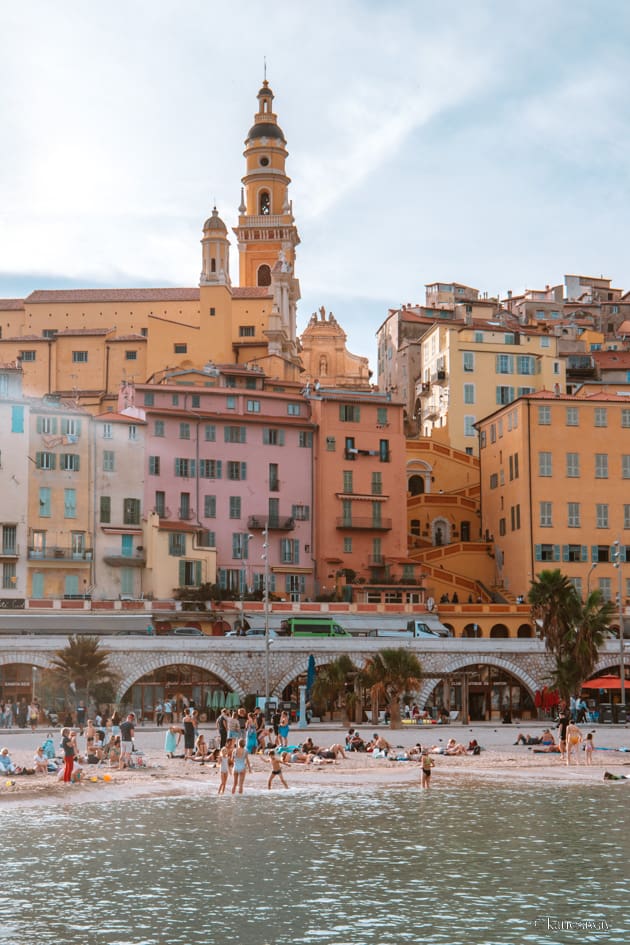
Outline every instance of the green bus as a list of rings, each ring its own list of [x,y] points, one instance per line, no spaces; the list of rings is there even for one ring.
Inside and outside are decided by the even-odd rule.
[[[331,617],[310,617],[294,616],[282,621],[278,635],[282,636],[303,637],[350,637],[352,636]]]

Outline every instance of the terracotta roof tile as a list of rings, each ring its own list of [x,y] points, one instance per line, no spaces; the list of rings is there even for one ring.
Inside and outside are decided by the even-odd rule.
[[[54,337],[88,336],[103,336],[110,333],[114,330],[110,328],[94,328],[90,329],[69,329],[59,330]]]
[[[186,301],[199,301],[199,288],[168,287],[169,288],[88,289],[36,290],[23,301],[30,304],[68,302],[76,303],[105,302]]]
[[[0,310],[4,311],[15,310],[24,310],[24,301],[21,299],[0,299]]]

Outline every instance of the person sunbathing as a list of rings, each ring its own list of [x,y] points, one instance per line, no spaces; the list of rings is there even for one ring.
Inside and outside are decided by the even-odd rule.
[[[445,749],[444,753],[448,755],[462,755],[466,754],[466,750],[465,746],[461,744],[456,742],[455,738],[450,738]]]

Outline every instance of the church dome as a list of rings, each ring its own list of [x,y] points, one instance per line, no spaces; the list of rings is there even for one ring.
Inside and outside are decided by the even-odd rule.
[[[278,139],[285,143],[286,141],[283,131],[278,125],[271,122],[261,122],[253,125],[248,132],[247,139],[266,138]]]
[[[204,232],[209,230],[216,231],[227,234],[227,228],[219,216],[215,206],[212,211],[211,217],[206,220],[203,227]]]

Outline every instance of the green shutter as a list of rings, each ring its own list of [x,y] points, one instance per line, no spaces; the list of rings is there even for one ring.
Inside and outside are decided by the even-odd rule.
[[[537,561],[541,561],[542,559],[541,549],[541,545],[536,543],[535,548],[535,560]]]
[[[582,546],[581,547],[581,561],[583,562],[587,562],[588,560],[588,546],[584,545]]]
[[[42,453],[43,452],[40,451],[36,452],[36,468],[42,468]]]
[[[196,560],[194,569],[195,573],[195,586],[199,587],[202,582],[202,564],[201,560]]]
[[[40,416],[38,416],[36,422],[36,431],[39,435],[40,434],[42,433],[43,425],[43,418]]]
[[[560,545],[554,545],[553,548],[553,560],[556,561],[560,561]]]
[[[246,480],[247,474],[247,463],[242,461],[241,466],[241,480]]]
[[[598,545],[592,545],[591,548],[591,561],[596,562],[598,561]]]
[[[268,446],[270,437],[269,436],[269,432],[270,432],[268,428],[263,428],[263,444]]]
[[[565,562],[569,561],[569,546],[567,545],[563,545],[562,548],[562,558],[563,562]]]

